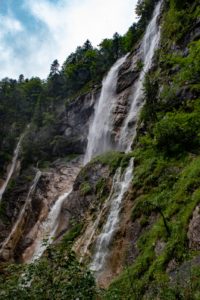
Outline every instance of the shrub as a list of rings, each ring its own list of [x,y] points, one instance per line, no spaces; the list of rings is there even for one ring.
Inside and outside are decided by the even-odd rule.
[[[80,187],[80,189],[81,195],[85,196],[86,195],[89,193],[90,193],[91,189],[91,187],[89,183],[87,182],[83,182]]]
[[[200,141],[200,121],[198,113],[169,113],[160,121],[156,125],[154,131],[156,147],[160,150],[164,151],[167,155],[176,154],[182,151],[187,151],[192,150],[199,145]]]

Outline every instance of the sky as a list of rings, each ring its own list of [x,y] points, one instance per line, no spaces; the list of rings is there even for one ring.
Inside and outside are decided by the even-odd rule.
[[[137,0],[0,0],[0,79],[7,77],[17,79],[21,73],[27,78],[38,76],[43,79],[47,77],[49,73],[51,63],[57,58],[61,66],[70,53],[76,50],[76,46],[81,46],[88,38],[94,46],[98,46],[104,38],[111,38],[116,31],[120,34],[124,34],[136,19],[135,12],[135,7]]]

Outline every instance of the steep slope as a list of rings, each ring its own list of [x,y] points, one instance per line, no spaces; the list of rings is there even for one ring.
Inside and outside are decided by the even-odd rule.
[[[135,166],[131,197],[132,201],[131,224],[133,230],[127,250],[126,262],[127,266],[119,278],[110,287],[106,295],[105,299],[154,299],[158,297],[162,299],[199,299],[199,235],[198,231],[199,213],[199,120],[199,64],[200,58],[199,37],[199,2],[195,0],[193,4],[171,2],[165,5],[165,11],[162,22],[161,44],[155,60],[154,66],[146,77],[145,87],[145,97],[146,103],[141,114],[137,137],[134,147]],[[130,234],[126,227],[125,236]],[[185,26],[181,27],[184,21]]]
[[[40,128],[33,123],[23,145],[22,160],[22,171],[15,182],[15,186],[10,185],[3,198],[1,209],[1,259],[5,261],[30,261],[43,254],[42,258],[27,267],[20,266],[12,273],[6,263],[1,264],[0,296],[10,300],[16,293],[19,297],[27,299],[97,299],[199,299],[200,279],[199,267],[200,261],[199,205],[200,201],[199,182],[200,147],[199,136],[200,120],[199,116],[200,48],[200,19],[199,1],[170,1],[157,2],[153,16],[153,4],[148,15],[148,1],[139,1],[137,9],[145,15],[143,26],[149,24],[142,39],[135,44],[131,52],[116,62],[104,79],[102,85],[79,97],[65,106],[59,102],[56,108],[57,122],[43,124]],[[99,285],[106,290],[96,291],[91,274],[86,271],[85,265],[93,271]],[[12,234],[28,200],[28,207],[21,227]],[[32,162],[43,171],[38,182],[34,181],[36,170],[31,167]],[[86,151],[85,163],[94,157],[90,162],[81,168],[82,156]],[[58,199],[62,200],[58,210],[53,210]],[[130,152],[125,154],[116,150]],[[42,245],[43,238],[48,240]],[[74,257],[74,251],[80,263]],[[22,288],[25,281],[26,289]]]

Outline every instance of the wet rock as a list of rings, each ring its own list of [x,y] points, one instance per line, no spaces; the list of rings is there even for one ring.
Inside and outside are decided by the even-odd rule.
[[[60,111],[59,109],[55,118],[55,122],[46,126],[41,127],[39,130],[35,128],[31,128],[28,137],[32,144],[33,148],[39,149],[38,153],[34,152],[29,159],[35,163],[42,158],[43,160],[52,161],[52,158],[60,157],[64,157],[67,155],[76,153],[77,154],[84,154],[87,144],[87,138],[91,116],[93,115],[95,102],[98,98],[100,91],[99,89],[87,94],[77,97],[74,101],[70,103],[65,107],[62,105]]]
[[[156,243],[155,250],[155,252],[157,256],[161,255],[161,254],[163,251],[165,247],[166,243],[163,241],[158,240]]]
[[[193,213],[193,216],[190,222],[187,236],[188,236],[189,241],[189,245],[190,249],[196,250],[200,250],[200,205],[198,205],[195,209]]]
[[[51,167],[48,171],[43,172],[41,177],[33,194],[27,198],[32,181],[25,185],[22,185],[22,178],[18,178],[17,184],[10,195],[9,205],[7,208],[9,217],[10,215],[12,219],[12,224],[6,229],[4,225],[0,226],[2,230],[3,235],[1,236],[2,240],[2,246],[0,252],[0,260],[21,260],[21,257],[27,247],[31,248],[31,245],[37,236],[41,224],[47,217],[51,207],[60,195],[64,193],[68,189],[70,189],[72,184],[80,169],[81,163],[80,157],[68,162],[60,160],[54,163],[54,168]],[[3,239],[8,236],[15,224],[17,225],[15,229],[10,236],[10,237],[3,245]],[[23,210],[23,206],[30,200],[30,205],[26,205],[26,210],[25,208],[21,217],[19,212]],[[16,192],[18,196],[16,202]],[[17,224],[17,222],[20,218],[20,222]],[[31,251],[29,251],[29,255],[31,255]],[[13,202],[11,200],[13,196]]]
[[[185,262],[178,267],[177,266],[177,262],[176,264],[174,259],[174,270],[168,273],[172,283],[178,284],[177,283],[182,286],[187,286],[189,281],[191,280],[191,272],[193,267],[195,267],[200,266],[200,256],[198,256],[193,259]]]
[[[192,88],[188,85],[184,85],[186,86],[183,86],[177,91],[176,96],[177,100],[175,101],[183,102],[185,100],[189,100],[196,99],[198,96],[198,92],[196,92],[193,90],[190,89]]]
[[[189,36],[190,41],[195,41],[199,39],[200,39],[200,18],[198,18],[194,25],[192,30],[190,34],[190,38]]]
[[[106,181],[104,188],[104,193],[109,193],[109,189],[111,185],[112,181],[112,177],[108,166],[104,166],[100,163],[96,162],[98,163],[89,164],[80,172],[75,181],[73,186],[73,190],[64,202],[61,211],[60,220],[57,232],[57,236],[61,236],[65,232],[70,229],[72,220],[75,222],[80,222],[84,220],[87,211],[93,209],[93,208],[97,209],[99,205],[99,198],[97,188],[98,183],[102,180]],[[89,188],[88,192],[86,193],[83,192],[83,187],[85,183]]]
[[[118,79],[116,92],[119,94],[120,93],[124,90],[131,86],[134,82],[139,76],[140,71],[131,71],[124,73],[120,75]]]
[[[172,272],[177,268],[178,264],[174,258],[170,260],[167,266],[166,272],[169,273],[173,274],[170,272]]]
[[[99,95],[99,91],[94,95],[90,93],[86,95],[81,96],[67,106],[65,111],[58,117],[58,122],[56,127],[57,135],[62,137],[56,146],[55,145],[53,150],[55,154],[61,152],[65,151],[65,153],[76,153],[83,154],[87,144],[87,137],[89,126],[90,117],[93,113],[94,109],[94,104]]]
[[[126,263],[128,265],[134,262],[139,253],[139,249],[137,247],[137,241],[142,231],[142,227],[140,223],[139,219],[136,219],[131,225],[127,231],[129,243],[129,247],[127,252]]]

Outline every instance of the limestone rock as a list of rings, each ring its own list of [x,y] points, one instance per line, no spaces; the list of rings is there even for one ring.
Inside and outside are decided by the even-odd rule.
[[[188,232],[189,246],[191,249],[196,250],[200,250],[200,205],[198,205],[195,209],[193,213],[193,216],[190,222]]]

